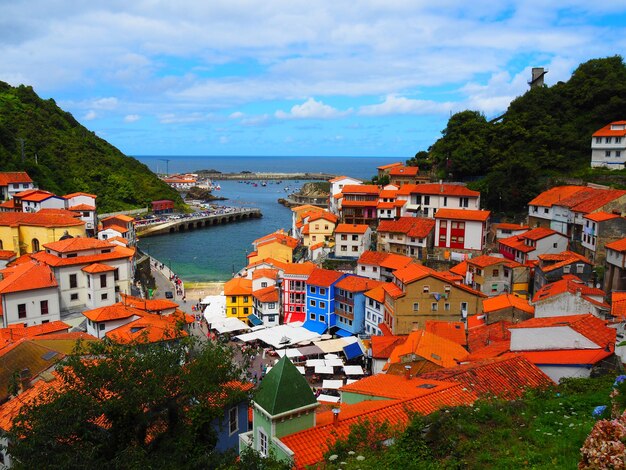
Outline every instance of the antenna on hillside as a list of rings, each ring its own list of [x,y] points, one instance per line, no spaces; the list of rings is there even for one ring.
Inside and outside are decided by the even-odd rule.
[[[166,176],[169,176],[169,163],[170,159],[158,159],[165,162],[166,162]]]

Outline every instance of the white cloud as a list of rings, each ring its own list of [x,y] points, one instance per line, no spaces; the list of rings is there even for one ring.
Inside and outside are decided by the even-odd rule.
[[[118,99],[115,97],[107,97],[105,98],[101,98],[93,101],[91,105],[93,108],[103,110],[112,110],[118,107]]]
[[[85,120],[90,121],[95,119],[97,118],[97,114],[94,110],[90,110],[85,114],[84,119]]]
[[[363,106],[359,108],[358,114],[365,116],[379,116],[403,114],[425,115],[440,114],[448,113],[453,108],[457,106],[453,103],[447,102],[443,103],[430,100],[426,100],[410,99],[405,97],[394,95],[388,95],[383,102],[379,104]]]
[[[245,115],[244,113],[240,112],[234,112],[229,115],[230,120],[231,119],[240,119],[244,117]]]
[[[219,143],[223,145],[228,143],[230,142],[230,138],[227,136],[220,136],[219,139]]]
[[[308,98],[302,105],[294,105],[288,113],[281,110],[275,111],[275,117],[279,119],[331,119],[345,116],[351,113],[351,109],[344,111],[340,111],[333,107],[325,104],[321,101],[317,101],[313,98]]]
[[[132,123],[138,121],[140,118],[140,116],[136,114],[129,114],[124,117],[124,122],[128,123]]]

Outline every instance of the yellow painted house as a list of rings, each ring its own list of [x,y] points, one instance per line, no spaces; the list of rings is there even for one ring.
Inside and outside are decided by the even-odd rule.
[[[253,313],[253,309],[252,280],[243,278],[236,277],[225,283],[224,288],[224,294],[226,298],[226,313],[227,317],[235,317],[247,323],[248,316]]]
[[[265,259],[269,258],[288,263],[293,262],[293,252],[298,244],[298,240],[285,234],[282,230],[257,239],[253,243],[254,251],[247,255],[249,265]]]
[[[333,236],[338,220],[337,216],[327,211],[318,211],[305,216],[303,219],[304,224],[301,231],[303,240],[303,245],[307,247],[321,243],[328,243],[332,241]]]
[[[85,223],[78,218],[72,216],[63,210],[45,209],[35,213],[7,212],[0,213],[0,250],[8,250],[13,251],[19,256],[25,254],[38,252],[43,249],[43,245],[57,241],[68,235],[72,237],[87,237]]]

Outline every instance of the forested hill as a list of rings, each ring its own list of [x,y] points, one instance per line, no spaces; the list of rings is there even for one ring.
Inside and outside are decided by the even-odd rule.
[[[182,204],[179,194],[160,180],[146,166],[135,159],[124,155],[116,148],[78,123],[71,114],[60,109],[53,100],[43,100],[28,86],[13,87],[0,81],[0,170],[5,171],[26,170],[40,188],[48,190],[60,195],[80,191],[98,194],[98,212],[107,212],[145,206],[152,200],[170,199]],[[24,152],[24,161],[22,161],[22,140]]]
[[[482,191],[482,202],[487,208],[500,212],[515,212],[523,209],[526,203],[541,191],[550,180],[581,173],[590,166],[592,133],[614,120],[626,120],[626,66],[620,56],[601,59],[594,59],[580,65],[567,82],[559,82],[553,86],[533,88],[512,102],[502,119],[489,123],[480,112],[464,111],[453,115],[442,132],[443,136],[432,145],[428,152],[419,152],[411,163],[426,167],[433,164],[439,175],[458,180],[479,180],[471,185]]]

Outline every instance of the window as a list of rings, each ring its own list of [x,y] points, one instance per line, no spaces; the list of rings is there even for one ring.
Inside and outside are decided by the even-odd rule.
[[[419,311],[419,303],[415,302],[414,304],[413,302],[413,311]]]
[[[347,234],[342,234],[341,236],[341,240],[345,241],[346,239],[347,241]]]
[[[261,287],[263,288],[267,287],[267,282],[261,282]]]
[[[326,307],[325,302],[320,301],[319,303],[319,307],[323,309]]]
[[[326,224],[324,227],[325,230],[328,230],[329,228],[328,224],[327,226]]]
[[[612,151],[609,150],[605,151],[605,155],[606,157],[610,157],[611,156],[611,152]]]
[[[569,274],[571,269],[571,266],[568,265],[563,267],[563,273],[565,274]]]
[[[319,321],[323,323],[325,322],[325,317],[324,315],[320,315],[319,317]]]
[[[18,318],[22,319],[25,318],[26,318],[26,304],[18,304],[17,309],[18,307]]]
[[[276,315],[268,315],[268,322],[270,323],[274,323],[276,320]]]
[[[316,288],[312,286],[311,286],[309,290],[310,290],[310,293],[315,294],[316,292]]]
[[[361,266],[361,271],[365,271],[365,269],[366,271],[365,266]]]
[[[324,288],[320,288],[319,290],[319,294],[321,295],[325,295],[326,293],[326,289]]]
[[[40,245],[38,239],[34,238],[32,240],[32,252],[36,252],[40,251]]]
[[[243,310],[244,315],[248,315],[249,313],[249,307],[244,307]]]
[[[544,213],[547,214],[549,213],[549,209],[548,208],[544,208]]]
[[[447,228],[447,222],[446,220],[442,220],[440,223],[440,228]],[[455,228],[454,225],[453,228]]]
[[[101,274],[100,277],[100,284],[101,288],[106,288],[107,286],[107,275],[105,274]]]
[[[234,407],[229,410],[229,435],[231,435],[238,431],[238,418],[237,407]]]
[[[461,312],[467,312],[468,304],[467,302],[461,302],[460,305]]]
[[[236,303],[237,301],[237,300],[236,296],[231,296],[231,301],[232,303]]]
[[[492,284],[491,288],[491,292],[493,293],[498,291],[498,285],[496,284]]]
[[[70,288],[77,288],[77,274],[70,274],[69,277],[69,282]]]
[[[595,138],[596,142],[597,143],[601,143],[602,138],[601,137],[597,137]]]
[[[316,307],[316,301],[314,300],[310,300],[309,305],[312,307]]]
[[[499,275],[499,271],[498,269],[494,269],[492,274],[494,278],[495,277],[498,277]]]
[[[585,264],[577,264],[576,267],[576,272],[579,273],[584,273]]]
[[[268,309],[275,309],[275,305],[276,307],[275,303],[269,303],[268,305]]]
[[[89,275],[87,275],[87,287],[90,288],[91,288],[91,276]]]
[[[101,331],[105,330],[105,323],[98,323],[98,327],[100,331]]]
[[[436,311],[438,310],[438,304],[436,302],[432,302],[434,303],[431,303],[431,311],[435,312]]]
[[[341,245],[340,250],[343,251],[347,251],[347,245]]]
[[[378,272],[378,267],[375,266],[372,268],[373,272]]]
[[[246,303],[248,303],[249,299],[248,296],[244,296],[243,298],[243,302]]]
[[[358,252],[358,248],[357,246],[353,246],[352,248],[352,252]]]
[[[424,205],[429,205],[430,203],[430,197],[429,195],[425,195],[424,198]]]
[[[237,310],[234,306],[232,309],[231,307],[231,313],[232,315],[236,315],[237,314]]]
[[[267,435],[262,428],[259,428],[258,432],[259,436],[259,452],[263,457],[267,457],[268,455],[268,439]]]
[[[429,293],[429,288],[430,290],[429,286],[425,285],[424,287],[423,285],[423,293]]]
[[[309,320],[315,321],[316,317],[316,315],[312,313],[311,313],[309,318],[311,319]]]
[[[316,235],[312,235],[312,241],[316,241]]]
[[[48,300],[43,300],[41,301],[40,302],[40,309],[41,315],[45,315],[49,313]]]
[[[605,137],[605,143],[611,143],[612,139],[611,137]]]
[[[106,300],[108,298],[108,294],[107,293],[103,293],[102,295],[101,293],[101,300]]]
[[[615,157],[617,158],[621,157],[621,150],[620,152],[619,150],[615,152]]]
[[[352,235],[352,241],[358,241],[358,235]]]
[[[78,293],[73,293],[72,295],[71,293],[70,300],[73,301],[78,300],[79,298]]]
[[[444,196],[443,201],[443,206],[446,207],[447,205],[447,196]]]
[[[446,303],[448,302],[444,303],[444,310],[446,311],[450,311],[450,303]]]
[[[444,285],[444,292],[449,293],[451,290],[451,286],[449,285]]]
[[[465,197],[466,198],[460,198],[460,202],[459,203],[460,207],[467,208],[469,205],[469,198]]]

